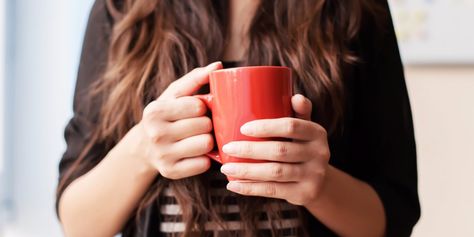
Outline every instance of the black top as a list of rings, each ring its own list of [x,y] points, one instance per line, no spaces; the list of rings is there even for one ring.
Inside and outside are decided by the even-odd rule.
[[[347,103],[341,135],[330,138],[331,157],[330,164],[371,185],[379,195],[383,203],[387,218],[387,236],[403,237],[409,236],[420,215],[420,209],[417,190],[416,150],[410,105],[393,25],[390,17],[386,17],[387,27],[383,30],[375,30],[375,23],[365,23],[352,47],[361,60],[346,70],[344,81],[345,82]],[[91,133],[98,118],[99,104],[84,95],[90,85],[99,78],[105,67],[109,38],[113,21],[105,6],[105,0],[97,0],[93,7],[87,28],[79,70],[74,101],[74,116],[66,127],[65,134],[67,147],[59,166],[60,177],[79,155]],[[313,217],[308,225],[313,236],[336,236]],[[102,145],[97,143],[85,159],[99,161],[108,150]],[[79,104],[92,108],[91,112],[80,109]],[[384,0],[383,5],[388,10],[388,3]]]

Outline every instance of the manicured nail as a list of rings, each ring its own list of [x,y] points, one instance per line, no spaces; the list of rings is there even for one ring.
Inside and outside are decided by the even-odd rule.
[[[227,175],[235,175],[237,172],[237,167],[234,165],[230,164],[226,164],[222,166],[221,167],[221,172]]]
[[[222,148],[223,152],[228,154],[232,154],[237,152],[237,148],[235,144],[231,143],[229,143],[225,145]]]
[[[253,134],[255,129],[254,128],[251,124],[252,123],[247,123],[242,126],[241,126],[240,130],[242,134],[250,135]]]
[[[231,191],[238,192],[240,192],[242,188],[242,185],[238,182],[232,181],[228,183],[226,188]]]

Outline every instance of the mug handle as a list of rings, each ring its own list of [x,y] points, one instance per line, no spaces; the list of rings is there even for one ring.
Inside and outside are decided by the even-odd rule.
[[[195,95],[193,96],[204,102],[208,109],[212,112],[213,106],[213,98],[212,94],[205,94],[203,95]],[[214,150],[206,154],[206,156],[222,164],[222,161],[220,156],[218,150]]]

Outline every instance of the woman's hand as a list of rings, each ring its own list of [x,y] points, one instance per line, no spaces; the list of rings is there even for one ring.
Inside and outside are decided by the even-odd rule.
[[[199,99],[191,96],[202,86],[208,83],[208,77],[210,72],[222,68],[221,62],[217,62],[202,68],[195,69],[181,78],[172,83],[162,94],[158,99],[147,105],[143,112],[143,117],[139,125],[144,132],[145,138],[143,143],[146,143],[145,154],[146,162],[159,171],[162,176],[172,179],[180,179],[196,175],[204,172],[210,168],[210,159],[203,155],[212,150],[214,145],[213,138],[210,133],[212,129],[212,121],[205,115],[207,110],[206,105]]]
[[[311,112],[312,106],[310,100],[300,95],[295,95],[292,99],[292,105],[297,118],[286,118],[259,120],[246,123],[241,129],[242,134],[253,137],[263,138],[274,137],[288,138],[292,141],[266,141],[260,142],[241,141],[228,143],[222,148],[225,153],[232,156],[269,161],[264,163],[229,163],[222,166],[221,171],[227,175],[244,181],[230,181],[227,188],[231,191],[244,195],[269,197],[283,199],[295,205],[305,205],[316,200],[322,189],[330,155],[326,130],[319,125],[311,121]]]

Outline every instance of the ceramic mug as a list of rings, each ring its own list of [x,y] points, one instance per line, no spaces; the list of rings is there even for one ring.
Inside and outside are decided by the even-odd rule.
[[[271,66],[253,66],[249,67],[241,67],[218,70],[211,72],[210,77],[210,94],[204,95],[195,95],[204,102],[212,113],[212,118],[214,134],[218,149],[208,154],[208,156],[222,164],[233,162],[239,162],[256,163],[263,162],[258,160],[235,157],[230,156],[222,152],[222,147],[226,144],[233,141],[264,141],[269,139],[256,138],[245,136],[240,132],[241,126],[248,122],[255,120],[288,117],[294,116],[291,104],[291,98],[293,94],[293,87],[291,69],[287,67]]]

